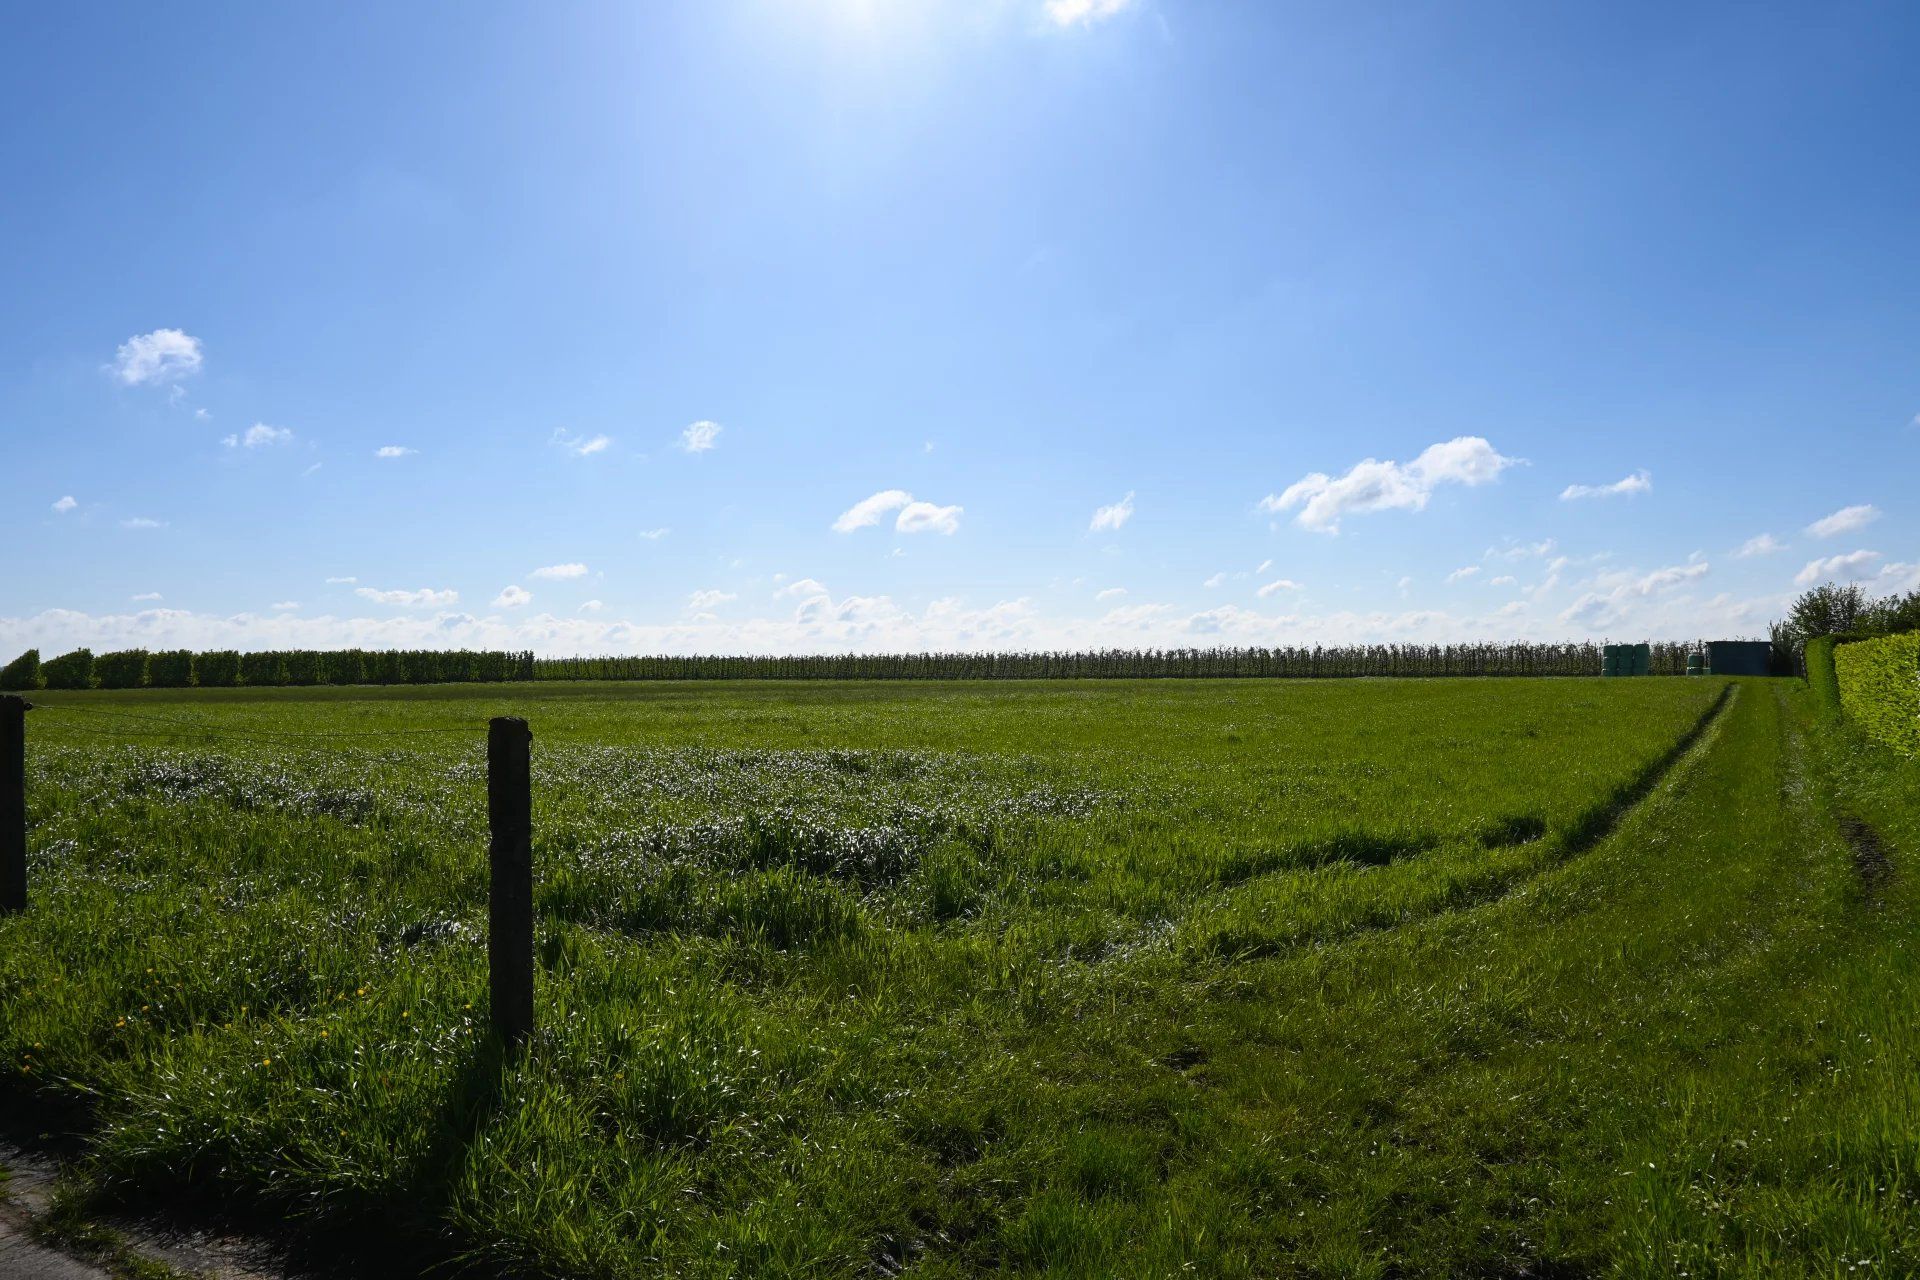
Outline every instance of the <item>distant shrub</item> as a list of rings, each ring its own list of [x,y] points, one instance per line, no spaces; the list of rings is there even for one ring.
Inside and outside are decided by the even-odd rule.
[[[193,669],[195,682],[202,687],[231,687],[237,684],[240,672],[240,655],[235,651],[210,651],[193,655]]]
[[[285,652],[281,657],[284,684],[297,686],[313,685],[320,682],[321,656],[317,651],[299,650]]]
[[[1907,754],[1920,754],[1920,631],[1846,644],[1833,654],[1840,703],[1846,717],[1872,738]]]
[[[41,668],[46,688],[53,689],[92,689],[94,682],[94,656],[89,649],[81,648],[59,656],[46,662]]]
[[[152,653],[148,661],[148,683],[154,687],[178,688],[191,686],[194,682],[193,655],[189,650],[169,650]]]
[[[0,690],[19,691],[38,689],[42,686],[42,672],[39,650],[30,649],[0,669]]]

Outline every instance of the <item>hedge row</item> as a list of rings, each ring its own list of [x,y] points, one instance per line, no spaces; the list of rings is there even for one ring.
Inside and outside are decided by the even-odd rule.
[[[1838,690],[1837,697],[1846,717],[1875,739],[1905,753],[1920,754],[1920,631],[1845,644],[1832,651]]]
[[[83,648],[43,662],[35,649],[0,668],[0,690],[168,687],[261,687],[280,686],[494,682],[534,679],[534,657],[530,651],[400,651],[378,650],[212,652],[124,650],[97,656]]]

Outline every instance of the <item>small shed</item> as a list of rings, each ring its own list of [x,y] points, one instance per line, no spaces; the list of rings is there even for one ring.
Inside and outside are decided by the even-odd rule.
[[[1770,675],[1772,671],[1772,646],[1770,641],[1713,641],[1708,644],[1708,660],[1712,675]]]

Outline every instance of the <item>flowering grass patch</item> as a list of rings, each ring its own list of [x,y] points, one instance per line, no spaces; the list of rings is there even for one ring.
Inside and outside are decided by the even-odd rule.
[[[110,1202],[159,1189],[357,1229],[365,1246],[547,1275],[1161,1274],[1454,1274],[1625,1255],[1597,1172],[1590,1201],[1536,1193],[1581,1178],[1632,1117],[1656,1117],[1642,1080],[1596,1068],[1599,1092],[1572,1095],[1528,1074],[1503,1153],[1479,1092],[1452,1134],[1436,1112],[1471,1062],[1489,1070],[1519,1043],[1566,1063],[1644,1052],[1591,985],[1658,940],[1667,912],[1606,914],[1642,857],[1673,858],[1667,846],[1625,847],[1632,810],[1682,757],[1764,747],[1769,687],[1715,681],[638,685],[43,694],[29,724],[32,910],[0,922],[0,1051],[12,1100],[82,1134],[99,1195]],[[524,1053],[503,1060],[485,1035],[485,720],[523,714],[533,726],[538,1031]],[[1549,921],[1589,910],[1538,983],[1527,965],[1562,946]]]

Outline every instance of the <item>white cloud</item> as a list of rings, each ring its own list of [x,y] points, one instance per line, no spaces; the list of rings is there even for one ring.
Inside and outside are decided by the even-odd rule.
[[[1776,553],[1787,548],[1785,544],[1776,539],[1769,533],[1763,533],[1745,541],[1736,553],[1738,558],[1748,558]]]
[[[956,532],[963,508],[957,505],[944,507],[915,499],[909,492],[898,488],[878,492],[855,504],[836,518],[831,527],[836,532],[847,533],[875,525],[889,512],[899,511],[894,528],[901,533],[937,532],[948,535]]]
[[[1275,514],[1299,507],[1296,523],[1306,529],[1333,534],[1344,517],[1393,509],[1422,510],[1435,489],[1444,484],[1479,485],[1494,481],[1502,471],[1520,461],[1500,455],[1485,438],[1466,436],[1430,446],[1409,464],[1366,458],[1337,479],[1322,473],[1310,473],[1278,495],[1268,494],[1259,504],[1261,510]]]
[[[1274,562],[1271,557],[1262,561],[1256,568],[1254,572],[1256,576],[1265,574],[1272,566]]]
[[[877,524],[886,513],[904,507],[913,501],[912,494],[898,488],[878,492],[850,507],[833,522],[832,529],[837,532],[846,533]]]
[[[202,364],[201,341],[177,329],[161,328],[146,334],[132,337],[119,347],[111,371],[123,384],[134,385],[172,382],[198,371]]]
[[[357,576],[332,576],[325,579],[325,583],[329,585],[353,584],[357,583]]]
[[[639,531],[638,537],[647,540],[658,540],[664,538],[671,532],[670,528],[665,526]]]
[[[588,574],[588,567],[582,563],[574,562],[545,566],[532,571],[530,576],[536,579],[565,580],[580,578]]]
[[[1046,15],[1057,27],[1087,25],[1116,16],[1132,7],[1134,0],[1045,0],[1043,7]]]
[[[933,532],[949,535],[957,532],[963,509],[960,505],[941,506],[921,501],[911,502],[901,509],[895,524],[895,531],[906,534]]]
[[[1561,501],[1618,496],[1633,496],[1651,491],[1652,486],[1650,472],[1644,469],[1610,484],[1598,485],[1570,484],[1559,494]]]
[[[718,437],[723,429],[721,425],[713,421],[701,420],[688,425],[681,434],[680,448],[687,453],[698,453],[712,450],[716,446]]]
[[[568,432],[563,428],[556,428],[550,442],[576,457],[585,457],[604,452],[612,446],[613,439],[603,434],[587,437],[576,436]]]
[[[1446,582],[1451,584],[1476,575],[1480,572],[1480,565],[1470,565],[1452,571],[1446,577]]]
[[[146,592],[133,595],[130,599],[136,602],[154,602],[159,601],[163,598],[161,593],[157,592]]]
[[[529,604],[533,598],[531,593],[516,584],[511,584],[502,589],[491,603],[491,607],[499,609],[517,609]]]
[[[1124,526],[1134,513],[1134,492],[1130,491],[1117,502],[1097,508],[1092,517],[1089,526],[1089,531],[1115,531]]]
[[[443,606],[458,603],[458,593],[454,590],[437,590],[426,588],[412,591],[399,589],[383,590],[366,587],[357,587],[355,594],[361,598],[381,604],[409,606]]]
[[[145,517],[132,517],[121,521],[122,527],[130,529],[154,529],[167,527],[168,521]]]
[[[1857,550],[1853,552],[1811,560],[1794,578],[1796,585],[1805,586],[1828,580],[1855,581],[1865,576],[1868,567],[1882,555],[1872,550]]]
[[[290,429],[276,427],[257,422],[242,435],[228,434],[221,442],[228,448],[243,447],[250,449],[291,443],[295,433]]]
[[[578,612],[589,613],[597,613],[603,610],[605,606],[603,602],[597,599],[592,599],[582,603],[578,608]]]
[[[1598,575],[1594,581],[1594,589],[1581,596],[1558,615],[1562,621],[1589,626],[1600,626],[1620,620],[1624,615],[1624,607],[1633,601],[1669,591],[1677,587],[1693,583],[1710,572],[1710,566],[1705,560],[1694,560],[1684,565],[1664,567],[1643,575],[1619,572]],[[1552,577],[1557,580],[1557,567]]]
[[[1490,579],[1490,585],[1495,586],[1512,586],[1517,585],[1517,579],[1511,575],[1501,575]]]
[[[384,445],[374,450],[374,457],[381,459],[396,459],[416,454],[418,450],[410,447],[398,445]]]
[[[1813,536],[1823,538],[1856,531],[1877,520],[1882,513],[1872,504],[1861,504],[1842,508],[1806,526],[1806,532]]]
[[[1127,589],[1120,587],[1114,587],[1101,590],[1095,594],[1096,601],[1104,601],[1121,597],[1127,595]]]
[[[778,588],[774,593],[774,598],[810,598],[816,596],[826,596],[830,593],[824,584],[812,578],[802,578]]]
[[[1283,591],[1296,590],[1301,589],[1301,584],[1290,579],[1278,579],[1267,583],[1258,588],[1256,592],[1257,597],[1264,599]]]
[[[283,601],[274,603],[269,607],[275,611],[283,611],[296,610],[300,608],[299,602],[295,601]]]
[[[693,591],[689,597],[689,608],[696,610],[707,610],[738,598],[737,594],[718,589],[707,589]]]
[[[68,495],[62,497],[51,504],[52,510],[60,514],[64,514],[76,508],[78,504],[74,497]]]
[[[1227,578],[1226,572],[1222,571],[1212,575],[1203,582],[1202,586],[1207,589],[1214,589],[1223,585]]]

